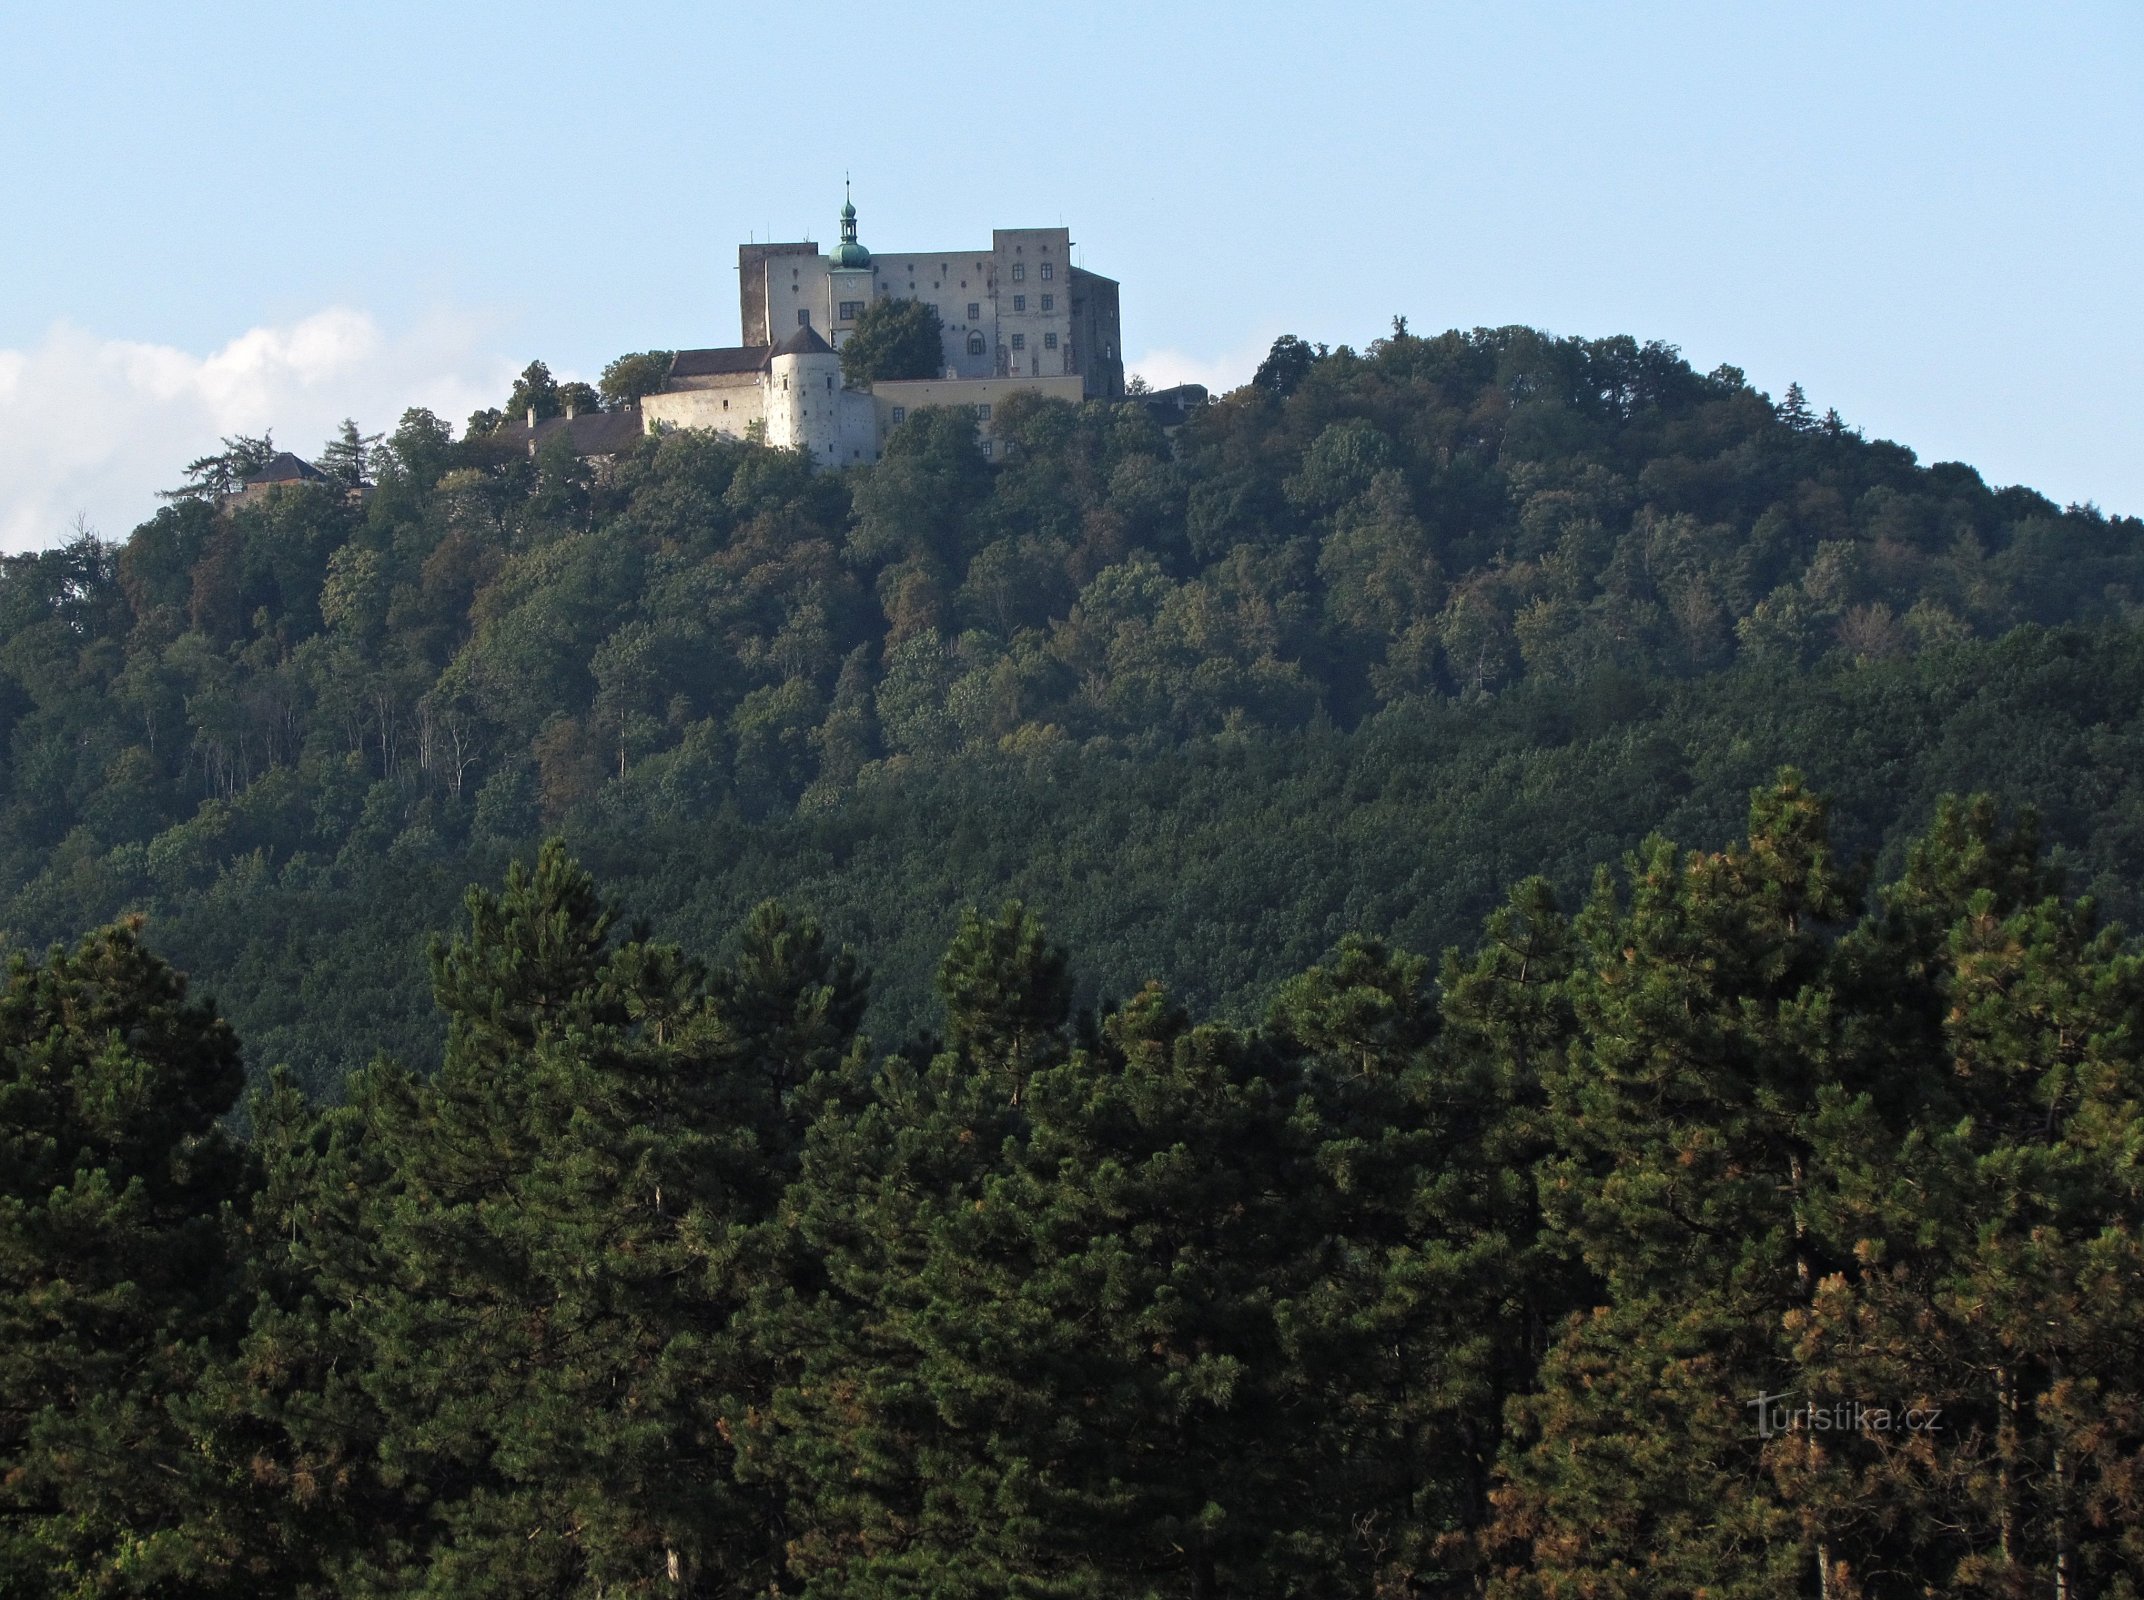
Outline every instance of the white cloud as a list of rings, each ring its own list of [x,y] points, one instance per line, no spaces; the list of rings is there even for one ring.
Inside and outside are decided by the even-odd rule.
[[[287,325],[254,327],[206,356],[164,345],[104,337],[62,322],[29,350],[0,349],[0,550],[15,551],[53,544],[69,535],[78,516],[109,538],[120,538],[157,508],[156,491],[178,482],[185,462],[214,450],[225,435],[273,433],[278,444],[310,459],[346,415],[372,431],[390,430],[405,408],[424,404],[455,423],[481,404],[495,404],[511,385],[512,365],[478,348],[468,322],[443,317],[393,336],[362,311],[334,306]]]
[[[1143,377],[1152,389],[1163,389],[1186,383],[1201,383],[1217,397],[1247,383],[1269,352],[1273,336],[1263,336],[1222,355],[1204,355],[1171,348],[1154,349],[1126,362],[1126,374]]]

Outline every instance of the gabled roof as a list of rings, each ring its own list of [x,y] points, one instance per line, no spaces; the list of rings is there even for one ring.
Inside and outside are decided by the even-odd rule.
[[[245,486],[261,486],[306,480],[325,480],[326,474],[288,451],[275,453],[258,472],[247,475],[243,480]]]
[[[808,325],[801,325],[768,351],[768,360],[776,357],[815,354],[832,354],[832,349],[818,333]]]
[[[728,375],[755,372],[763,366],[770,352],[764,345],[677,351],[668,375],[679,378]]]

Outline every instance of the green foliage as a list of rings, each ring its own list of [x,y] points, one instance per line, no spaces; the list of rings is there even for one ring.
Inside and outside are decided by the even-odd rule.
[[[205,1341],[229,1336],[244,1318],[229,1207],[245,1192],[245,1165],[217,1121],[236,1101],[242,1078],[236,1039],[209,1006],[189,1000],[184,980],[143,949],[134,926],[110,926],[36,963],[17,957],[0,988],[0,1566],[0,1591],[12,1596],[140,1595],[213,1591],[241,1567],[216,1468],[195,1446],[169,1404],[212,1367]]]
[[[383,435],[364,435],[354,420],[345,419],[334,438],[329,441],[315,464],[331,482],[347,490],[361,487],[369,481],[375,450]]]
[[[531,362],[518,377],[504,409],[504,419],[508,424],[517,425],[526,421],[532,411],[536,421],[560,415],[562,410],[560,387],[546,364],[539,360]]]
[[[877,298],[865,306],[841,347],[842,377],[850,385],[863,386],[879,380],[921,379],[941,376],[944,365],[942,323],[936,306],[926,301],[894,296]]]
[[[223,450],[197,459],[187,464],[184,479],[179,488],[161,492],[162,498],[177,501],[200,501],[212,503],[237,491],[246,477],[263,469],[277,452],[270,432],[256,438],[242,435],[222,438]]]
[[[605,366],[596,386],[603,404],[614,409],[633,406],[645,395],[659,390],[667,380],[674,352],[658,350],[621,355]]]
[[[232,1033],[121,925],[12,970],[0,999],[1,1594],[985,1595],[2128,1594],[2141,1582],[2144,1275],[2144,960],[1989,799],[1946,800],[1874,897],[1840,861],[1828,807],[1791,771],[1750,796],[1744,837],[1715,851],[1650,839],[1566,918],[1547,882],[1527,879],[1443,965],[1363,935],[1278,986],[1258,1027],[1203,1022],[1151,982],[1121,1005],[1078,1010],[1074,960],[1021,904],[963,918],[939,964],[942,1034],[878,1057],[857,1033],[867,993],[856,959],[779,902],[751,908],[715,967],[631,931],[557,840],[483,890],[430,958],[448,1043],[436,1074],[378,1061],[323,1111],[280,1076],[225,1130],[241,1071]]]

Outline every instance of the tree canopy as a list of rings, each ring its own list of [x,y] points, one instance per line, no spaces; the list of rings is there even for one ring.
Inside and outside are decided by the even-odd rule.
[[[844,381],[859,387],[880,380],[933,378],[941,375],[943,367],[942,323],[935,304],[903,297],[881,297],[866,305],[840,348]]]
[[[1027,905],[967,911],[938,964],[935,1026],[886,1051],[859,1033],[869,978],[809,917],[764,901],[707,954],[649,938],[555,839],[467,898],[428,963],[448,1046],[433,1073],[382,1058],[322,1106],[278,1076],[228,1125],[241,1074],[232,1031],[122,924],[12,966],[0,995],[0,1583],[20,1596],[1007,1595],[1906,1595],[2129,1594],[2143,1580],[2144,960],[2041,851],[2033,817],[1947,796],[1881,889],[1839,855],[1830,805],[1790,770],[1754,790],[1739,837],[1714,850],[1650,839],[1570,901],[1530,878],[1438,965],[1387,940],[1350,934],[1279,987],[1260,1021],[1202,1018],[1158,984],[1083,1004],[1078,959]]]

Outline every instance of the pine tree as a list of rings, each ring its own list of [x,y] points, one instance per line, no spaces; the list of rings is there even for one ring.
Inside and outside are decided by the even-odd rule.
[[[998,1595],[1033,1565],[1021,1550],[1034,1525],[1020,1510],[1017,1463],[1003,1462],[990,1442],[1010,1430],[1002,1406],[1037,1406],[1040,1391],[984,1383],[965,1351],[979,1338],[1012,1352],[1032,1344],[1005,1326],[1022,1257],[1005,1255],[999,1230],[1015,1213],[988,1203],[1025,1137],[1026,1113],[1014,1102],[1035,1064],[1063,1059],[1069,990],[1065,958],[1027,912],[1015,906],[993,921],[969,914],[940,974],[955,1046],[922,1059],[891,1058],[871,1070],[855,1058],[813,1077],[802,1092],[814,1109],[796,1178],[760,1244],[763,1259],[783,1265],[764,1279],[744,1322],[753,1344],[774,1362],[769,1395],[736,1419],[741,1471],[750,1482],[774,1485],[789,1522],[788,1571],[816,1594],[868,1596],[924,1590],[950,1595]],[[767,1017],[761,1037],[779,1037],[791,1027],[779,1007],[740,1007],[735,988],[749,972],[774,973],[791,962],[759,916],[736,976],[719,986],[728,1015]],[[762,979],[761,993],[812,987]]]
[[[388,1481],[422,1502],[423,1539],[408,1561],[440,1595],[695,1593],[751,1583],[762,1554],[760,1537],[732,1494],[721,1406],[740,1369],[728,1322],[742,1288],[734,1272],[745,1195],[761,1181],[760,1129],[721,1116],[729,1097],[695,969],[666,947],[610,940],[614,917],[555,840],[497,896],[471,891],[468,934],[434,950],[434,989],[450,1020],[446,1061],[432,1082],[378,1069],[364,1082],[358,1108],[392,1175],[369,1216],[382,1282],[363,1286],[370,1389],[386,1420],[380,1457]]]
[[[1507,1448],[1497,1534],[1518,1558],[1497,1585],[1505,1595],[1790,1594],[1827,1553],[1759,1474],[1759,1444],[1746,1401],[1794,1387],[1784,1315],[1809,1303],[1829,1263],[1810,1224],[1811,1144],[1819,1090],[1836,1075],[1827,932],[1853,909],[1853,883],[1832,864],[1822,807],[1791,775],[1753,799],[1747,845],[1688,857],[1658,839],[1630,859],[1627,902],[1605,875],[1575,929],[1582,951],[1569,982],[1575,1037],[1543,1074],[1553,1151],[1539,1167],[1544,1219],[1599,1281],[1597,1307],[1571,1319],[1544,1362],[1535,1392],[1514,1411],[1520,1430]]]
[[[1276,1307],[1302,1298],[1316,1262],[1317,1210],[1302,1203],[1312,1184],[1313,1142],[1300,1118],[1290,1068],[1257,1040],[1221,1026],[1197,1027],[1152,984],[1102,1023],[1099,1043],[1034,1080],[1027,1155],[1006,1195],[1005,1235],[1029,1254],[1016,1277],[1021,1327],[1041,1336],[1009,1372],[1000,1346],[984,1345],[980,1364],[1041,1397],[1019,1416],[1042,1546],[1072,1593],[1169,1593],[1192,1597],[1271,1594],[1342,1571],[1314,1437],[1324,1397],[1299,1379]]]
[[[240,435],[222,438],[223,450],[193,460],[184,468],[185,480],[178,488],[159,492],[161,498],[181,501],[190,500],[217,501],[236,493],[242,486],[246,477],[263,469],[277,453],[270,432],[258,437]]]
[[[1922,1103],[1902,1110],[1877,1093],[1835,1098],[1820,1126],[1822,1225],[1841,1241],[1841,1262],[1808,1309],[1790,1316],[1807,1391],[1880,1404],[1887,1424],[1831,1438],[1792,1434],[1769,1447],[1774,1474],[1810,1517],[1837,1531],[1836,1594],[1882,1594],[1897,1574],[1946,1594],[2123,1594],[2144,1581],[2138,1468],[2144,1467],[2144,1404],[2134,1375],[2144,1368],[2144,1189],[2135,1167],[2144,1132],[2144,968],[2085,902],[2067,901],[2034,850],[2030,825],[2002,830],[1990,802],[1946,803],[1860,947],[1873,989],[1886,969],[1919,1018],[1887,1035],[1918,1045],[1918,1060],[1892,1070],[1917,1085]]]
[[[346,489],[356,489],[366,484],[376,448],[384,436],[380,434],[363,435],[354,420],[346,418],[342,423],[335,438],[329,441],[314,464],[332,482]]]
[[[17,956],[0,987],[0,1592],[14,1597],[212,1592],[235,1577],[243,1551],[213,1473],[195,1449],[173,1405],[235,1337],[243,1318],[229,1210],[245,1189],[244,1163],[217,1121],[234,1104],[243,1078],[236,1041],[211,1006],[188,998],[185,981],[143,948],[135,925],[108,927],[36,963]]]
[[[258,1179],[245,1216],[246,1276],[253,1309],[238,1348],[207,1368],[175,1406],[196,1450],[219,1476],[224,1511],[237,1525],[248,1588],[305,1595],[359,1592],[367,1572],[393,1571],[420,1531],[408,1494],[384,1482],[376,1468],[385,1422],[365,1385],[371,1353],[362,1314],[382,1276],[366,1219],[367,1201],[392,1182],[353,1105],[320,1111],[279,1068],[246,1105],[250,1155]]]

